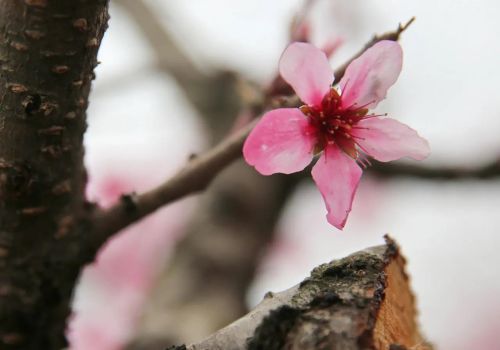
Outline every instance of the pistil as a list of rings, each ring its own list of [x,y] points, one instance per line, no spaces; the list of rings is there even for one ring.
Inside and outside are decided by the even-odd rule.
[[[314,129],[317,136],[317,143],[315,149],[321,151],[325,149],[327,145],[331,145],[335,144],[343,150],[347,154],[356,160],[358,154],[356,147],[356,143],[351,134],[352,129],[356,128],[356,124],[365,117],[368,111],[367,109],[342,109],[340,95],[333,87],[328,94],[324,98],[322,103],[319,107],[304,105],[299,108],[308,119],[311,125]]]

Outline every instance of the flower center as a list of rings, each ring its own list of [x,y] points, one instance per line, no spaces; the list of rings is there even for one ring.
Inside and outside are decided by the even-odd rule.
[[[355,159],[358,157],[355,140],[351,134],[351,130],[356,127],[357,123],[366,116],[368,110],[365,108],[350,109],[352,108],[343,109],[341,105],[341,97],[335,89],[331,88],[329,93],[325,94],[320,107],[304,105],[299,108],[308,118],[311,126],[317,138],[315,153],[318,153],[323,150],[329,145],[335,144],[343,150],[347,154]]]

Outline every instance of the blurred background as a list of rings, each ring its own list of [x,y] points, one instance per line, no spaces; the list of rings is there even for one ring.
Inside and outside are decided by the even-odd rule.
[[[246,107],[238,98],[242,82],[249,81],[266,87],[276,74],[278,58],[290,39],[291,20],[300,18],[309,26],[310,41],[321,47],[342,40],[330,61],[334,67],[340,66],[376,34],[396,29],[399,23],[417,17],[400,41],[405,55],[402,75],[378,109],[418,130],[431,143],[432,155],[426,162],[410,164],[432,169],[457,168],[456,179],[388,176],[368,172],[363,178],[344,232],[327,225],[323,201],[311,181],[279,176],[263,177],[240,161],[225,170],[205,194],[189,197],[168,207],[121,233],[100,252],[97,262],[85,270],[74,303],[75,313],[68,330],[72,349],[108,350],[169,342],[177,344],[198,340],[242,315],[269,291],[279,291],[298,283],[317,265],[382,242],[383,234],[388,233],[401,244],[420,312],[420,323],[425,336],[440,349],[500,349],[500,254],[500,178],[461,177],[462,170],[472,171],[500,161],[500,101],[497,84],[500,79],[499,2],[494,0],[380,1],[316,0],[309,8],[300,0],[189,0],[111,0],[111,24],[103,42],[89,112],[89,127],[86,136],[86,162],[89,173],[88,197],[107,207],[124,192],[143,191],[160,183],[183,165],[191,154],[202,153],[245,119]]]

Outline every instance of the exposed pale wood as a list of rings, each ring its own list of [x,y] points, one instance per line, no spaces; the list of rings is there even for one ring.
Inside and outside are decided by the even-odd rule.
[[[408,277],[404,270],[405,262],[403,257],[400,255],[385,268],[386,282],[385,297],[380,307],[374,329],[374,345],[377,350],[382,350],[389,349],[392,344],[397,344],[408,348],[424,350],[430,348],[422,338],[418,331],[418,327],[415,316],[417,313],[415,305],[415,299],[409,287]]]

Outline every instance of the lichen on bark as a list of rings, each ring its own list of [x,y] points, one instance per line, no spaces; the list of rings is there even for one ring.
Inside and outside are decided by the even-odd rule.
[[[385,279],[384,268],[397,251],[390,249],[388,245],[359,252],[348,257],[325,264],[319,266],[312,271],[310,276],[301,283],[297,292],[292,298],[290,304],[273,311],[267,316],[256,330],[254,336],[249,343],[249,349],[280,349],[292,339],[295,345],[298,338],[304,349],[331,349],[331,344],[338,344],[338,349],[362,349],[358,346],[367,338],[364,333],[373,328],[375,318],[374,314],[382,301],[385,285]],[[282,324],[289,325],[289,329],[283,332]],[[325,327],[325,323],[335,324],[335,327]],[[270,333],[269,329],[276,329],[275,333]],[[353,322],[357,323],[355,327],[351,327]]]

